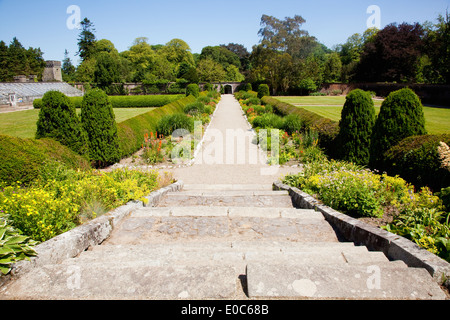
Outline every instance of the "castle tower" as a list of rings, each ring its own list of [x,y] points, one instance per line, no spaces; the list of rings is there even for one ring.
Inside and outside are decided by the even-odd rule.
[[[61,62],[59,61],[46,61],[46,66],[43,73],[42,81],[45,82],[62,82]]]

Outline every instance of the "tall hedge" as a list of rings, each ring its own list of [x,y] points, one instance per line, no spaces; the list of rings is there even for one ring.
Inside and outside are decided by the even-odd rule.
[[[425,119],[423,111],[423,107],[419,97],[409,88],[405,88],[391,93],[382,104],[380,112],[374,127],[371,145],[371,157],[370,161],[372,166],[376,168],[381,165],[381,161],[384,153],[399,142],[407,137],[426,134],[425,125]]]
[[[81,127],[80,120],[76,112],[76,109],[74,105],[68,97],[59,91],[49,91],[42,97],[42,107],[40,110],[37,125],[36,139],[47,138],[51,138],[68,147],[75,152],[81,155],[86,155],[87,151],[87,141],[86,136]]]
[[[96,167],[103,167],[115,163],[121,159],[121,152],[119,146],[118,131],[112,106],[108,96],[101,89],[93,89],[86,93],[83,99],[81,110],[81,120],[83,128],[87,134],[88,138],[89,158]]]
[[[376,114],[373,101],[370,94],[360,89],[355,89],[348,94],[343,108],[339,125],[339,133],[336,142],[338,146],[336,153],[340,159],[362,165],[368,165],[370,158],[370,145],[373,127],[375,123]]]

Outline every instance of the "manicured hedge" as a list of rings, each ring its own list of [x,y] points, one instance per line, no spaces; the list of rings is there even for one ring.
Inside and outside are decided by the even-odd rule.
[[[172,102],[180,99],[184,97],[184,95],[144,95],[142,96],[110,96],[110,98],[113,108],[130,108],[153,107],[162,107]],[[76,108],[81,108],[83,97],[71,97],[69,98]],[[40,109],[42,105],[42,99],[36,99],[33,103],[34,109]]]
[[[395,146],[391,148],[384,154],[383,161],[383,168],[389,175],[399,175],[406,180],[411,183],[417,188],[428,186],[435,192],[439,192],[443,188],[450,186],[450,170],[447,168],[442,168],[442,162],[438,153],[438,148],[441,141],[450,146],[450,134],[444,134],[442,135],[425,135],[408,137]]]
[[[55,162],[59,162],[65,165],[69,168],[78,169],[87,169],[91,167],[87,160],[56,141],[51,139],[42,139],[38,140],[32,139],[23,139],[4,135],[0,135],[0,157],[2,160],[0,163],[0,182],[4,182],[8,185],[15,182],[19,181],[26,185],[33,182],[38,175],[40,168],[44,165],[46,161]]]
[[[145,133],[150,134],[150,132],[155,132],[158,122],[163,116],[178,113],[182,113],[187,104],[195,102],[196,98],[192,96],[189,96],[171,103],[163,107],[156,109],[144,114],[127,120],[118,124],[119,143],[122,154],[122,158],[129,156],[142,148]]]
[[[305,128],[309,128],[317,130],[319,134],[319,140],[320,146],[326,150],[328,154],[333,154],[334,141],[339,131],[338,122],[332,120],[321,116],[317,114],[304,109],[296,107],[290,104],[282,102],[272,97],[265,96],[261,100],[266,105],[271,105],[275,111],[285,116],[291,114],[295,114],[299,116]]]

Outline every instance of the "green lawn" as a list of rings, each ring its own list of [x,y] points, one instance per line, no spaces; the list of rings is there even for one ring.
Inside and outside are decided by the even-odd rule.
[[[34,138],[36,131],[36,123],[38,118],[39,110],[35,109],[9,113],[0,113],[0,134],[8,135],[23,138]],[[119,123],[152,110],[155,108],[115,108],[114,111],[116,118],[116,122]],[[78,115],[82,110],[77,109]]]
[[[286,102],[305,109],[316,113],[322,116],[336,121],[340,120],[342,109],[345,102],[345,97],[340,96],[336,97],[311,97],[275,97],[281,101]],[[426,128],[429,134],[435,134],[450,133],[450,108],[442,108],[424,107],[424,111],[426,122]],[[375,100],[375,108],[377,113],[379,113],[382,101],[378,100]]]

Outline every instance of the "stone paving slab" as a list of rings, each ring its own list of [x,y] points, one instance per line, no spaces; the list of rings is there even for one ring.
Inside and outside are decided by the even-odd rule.
[[[427,300],[432,299],[445,299],[445,295],[438,285],[432,281],[430,276],[425,269],[404,268],[396,266],[392,267],[375,265],[371,266],[331,266],[327,265],[319,266],[300,266],[295,264],[277,263],[248,263],[247,268],[247,279],[249,298],[275,298],[318,299],[419,299]]]
[[[0,299],[12,298],[17,299],[48,299],[52,300],[81,299],[106,299],[111,300],[118,299],[122,300],[133,299],[230,299],[236,295],[236,269],[232,266],[219,265],[211,266],[197,266],[173,265],[161,267],[155,266],[149,266],[138,264],[133,266],[129,265],[108,264],[103,266],[96,264],[82,264],[73,266],[61,265],[45,266],[23,276],[16,281],[0,289]]]

